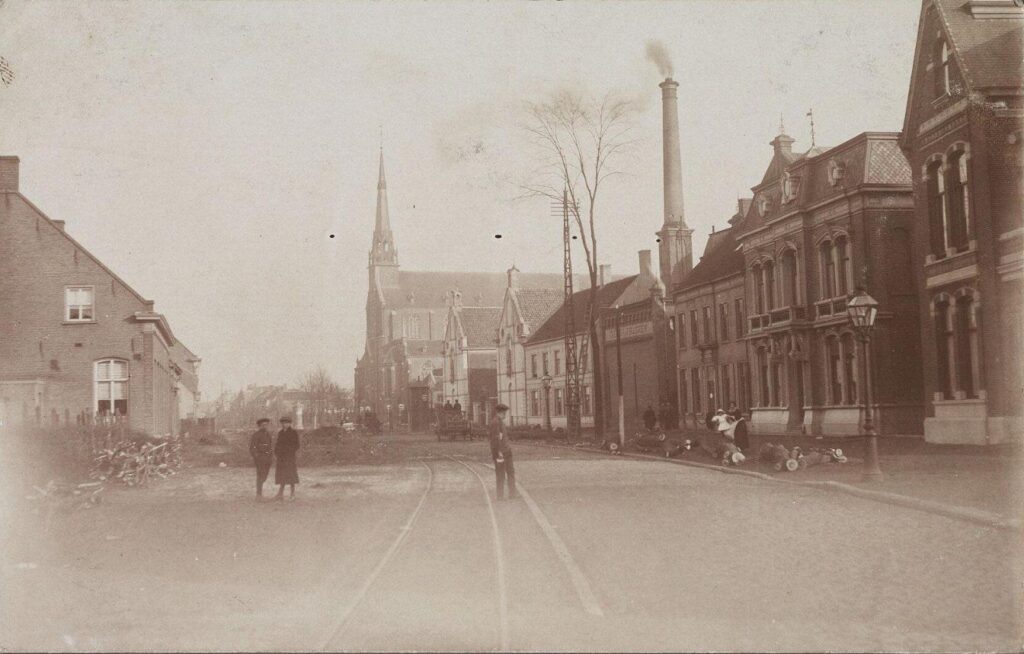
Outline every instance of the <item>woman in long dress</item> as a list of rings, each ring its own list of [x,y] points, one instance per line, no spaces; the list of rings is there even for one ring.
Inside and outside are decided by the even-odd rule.
[[[282,428],[278,433],[274,451],[276,460],[275,481],[280,487],[275,499],[279,501],[283,500],[285,484],[290,486],[290,500],[295,498],[295,485],[299,483],[297,471],[297,452],[299,448],[299,439],[298,434],[291,426],[291,418],[285,417],[280,420]]]

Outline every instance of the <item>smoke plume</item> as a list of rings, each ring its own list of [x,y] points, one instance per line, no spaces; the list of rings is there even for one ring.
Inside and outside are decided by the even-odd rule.
[[[649,40],[646,44],[646,57],[656,65],[661,75],[665,77],[671,77],[673,74],[673,67],[670,56],[667,49],[662,42],[655,40]]]

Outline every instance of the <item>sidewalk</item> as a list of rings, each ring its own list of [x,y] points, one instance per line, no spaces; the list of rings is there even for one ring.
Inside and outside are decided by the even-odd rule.
[[[1024,504],[1021,500],[1024,487],[1024,452],[1020,446],[1009,445],[989,446],[964,446],[928,444],[920,437],[878,437],[880,465],[884,476],[883,482],[870,483],[861,481],[864,441],[858,438],[817,438],[808,436],[764,435],[751,435],[746,461],[739,468],[791,481],[834,481],[865,489],[903,495],[954,506],[979,509],[1013,519],[1024,518]],[[778,472],[770,465],[757,461],[757,451],[763,442],[780,443],[790,449],[798,445],[805,450],[810,447],[841,447],[849,462],[823,464],[792,472]],[[718,461],[708,456],[698,448],[678,454],[673,458],[717,466]],[[705,431],[689,430],[674,432],[670,437],[696,439]]]

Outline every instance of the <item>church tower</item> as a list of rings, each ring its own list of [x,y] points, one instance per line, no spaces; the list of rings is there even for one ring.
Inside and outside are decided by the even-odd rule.
[[[670,295],[674,284],[679,282],[692,268],[692,230],[686,225],[684,217],[677,98],[678,83],[669,77],[661,83],[663,106],[663,177],[664,199],[664,223],[657,235],[659,239],[659,264],[661,279]]]
[[[381,288],[398,286],[398,254],[394,244],[394,237],[391,229],[388,210],[386,181],[382,149],[380,156],[375,225],[372,245],[369,254],[368,268],[371,288],[375,286]]]

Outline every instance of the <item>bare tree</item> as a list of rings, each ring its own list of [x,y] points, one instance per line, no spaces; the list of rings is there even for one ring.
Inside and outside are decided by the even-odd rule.
[[[321,427],[323,418],[327,415],[329,410],[338,407],[342,397],[341,389],[322,366],[318,366],[307,373],[300,379],[299,388],[304,394],[310,410],[313,428]]]
[[[545,196],[557,202],[563,201],[563,192],[568,194],[569,212],[575,223],[584,252],[590,280],[588,330],[593,367],[594,415],[596,437],[602,440],[604,431],[603,359],[598,340],[598,318],[599,264],[597,231],[598,201],[599,193],[608,177],[622,173],[614,167],[614,162],[633,141],[628,137],[635,122],[636,108],[633,102],[610,93],[596,100],[580,92],[561,91],[540,102],[526,104],[527,121],[521,126],[537,150],[538,165],[529,181],[520,185],[528,196]]]

